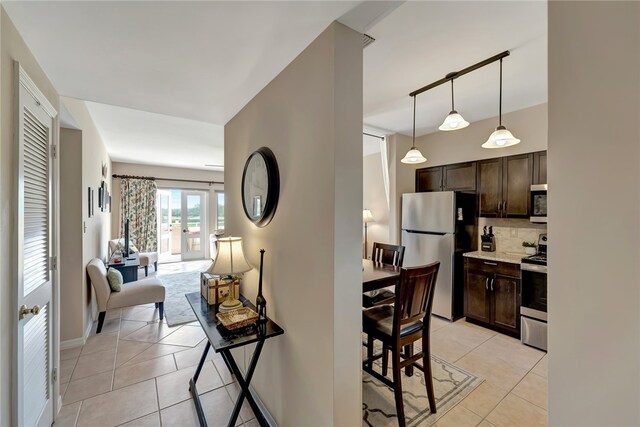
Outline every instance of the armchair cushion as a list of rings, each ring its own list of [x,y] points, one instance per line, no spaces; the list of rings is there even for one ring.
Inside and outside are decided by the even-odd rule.
[[[99,312],[106,311],[108,301],[111,293],[111,289],[108,281],[106,268],[103,262],[99,258],[94,258],[87,264],[87,272],[96,294],[97,303]]]
[[[143,267],[151,265],[157,262],[158,260],[158,253],[156,252],[146,252],[142,253],[139,253],[140,268],[141,267]]]
[[[165,298],[165,289],[161,281],[155,278],[150,278],[123,284],[121,292],[112,293],[107,304],[107,309],[112,309],[154,302],[163,302]]]

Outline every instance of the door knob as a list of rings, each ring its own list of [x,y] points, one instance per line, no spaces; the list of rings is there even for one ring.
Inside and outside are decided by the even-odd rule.
[[[182,230],[183,233],[187,233],[187,230],[185,229]]]
[[[31,314],[35,315],[39,314],[40,310],[40,306],[35,304],[32,308],[28,308],[25,304],[20,307],[19,314],[19,320],[20,320],[24,319],[26,315]]]

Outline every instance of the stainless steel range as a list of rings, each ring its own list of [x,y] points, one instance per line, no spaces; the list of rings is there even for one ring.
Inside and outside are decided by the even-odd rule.
[[[521,266],[521,339],[523,343],[547,351],[547,233],[539,234],[538,243],[538,253],[529,257],[522,259]]]

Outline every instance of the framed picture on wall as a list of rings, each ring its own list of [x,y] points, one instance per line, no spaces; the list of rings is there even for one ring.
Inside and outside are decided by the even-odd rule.
[[[88,186],[87,201],[87,217],[90,218],[93,214],[92,210],[93,202],[93,190],[89,187]]]

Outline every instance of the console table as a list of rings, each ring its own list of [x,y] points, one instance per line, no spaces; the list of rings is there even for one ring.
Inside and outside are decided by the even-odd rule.
[[[113,263],[111,259],[107,266],[110,268],[114,268],[121,272],[123,279],[123,283],[126,283],[138,280],[138,269],[140,265],[139,254],[137,253],[131,253],[128,258],[122,257],[123,258],[122,262],[118,263]]]
[[[217,309],[215,305],[209,305],[199,292],[194,292],[185,295],[206,335],[208,340],[194,376],[189,382],[190,390],[196,409],[201,427],[206,427],[207,423],[198,392],[196,387],[196,383],[206,359],[210,347],[220,353],[241,387],[241,391],[235,404],[228,426],[233,427],[239,415],[242,404],[246,398],[252,409],[260,426],[264,427],[268,426],[265,416],[256,403],[249,386],[265,341],[270,338],[284,334],[284,330],[274,322],[269,319],[264,322],[251,327],[241,329],[239,332],[226,330],[220,323],[216,317]],[[241,346],[257,343],[246,373],[244,377],[237,365],[230,350]],[[245,306],[256,309],[248,300],[241,296],[241,300]]]

